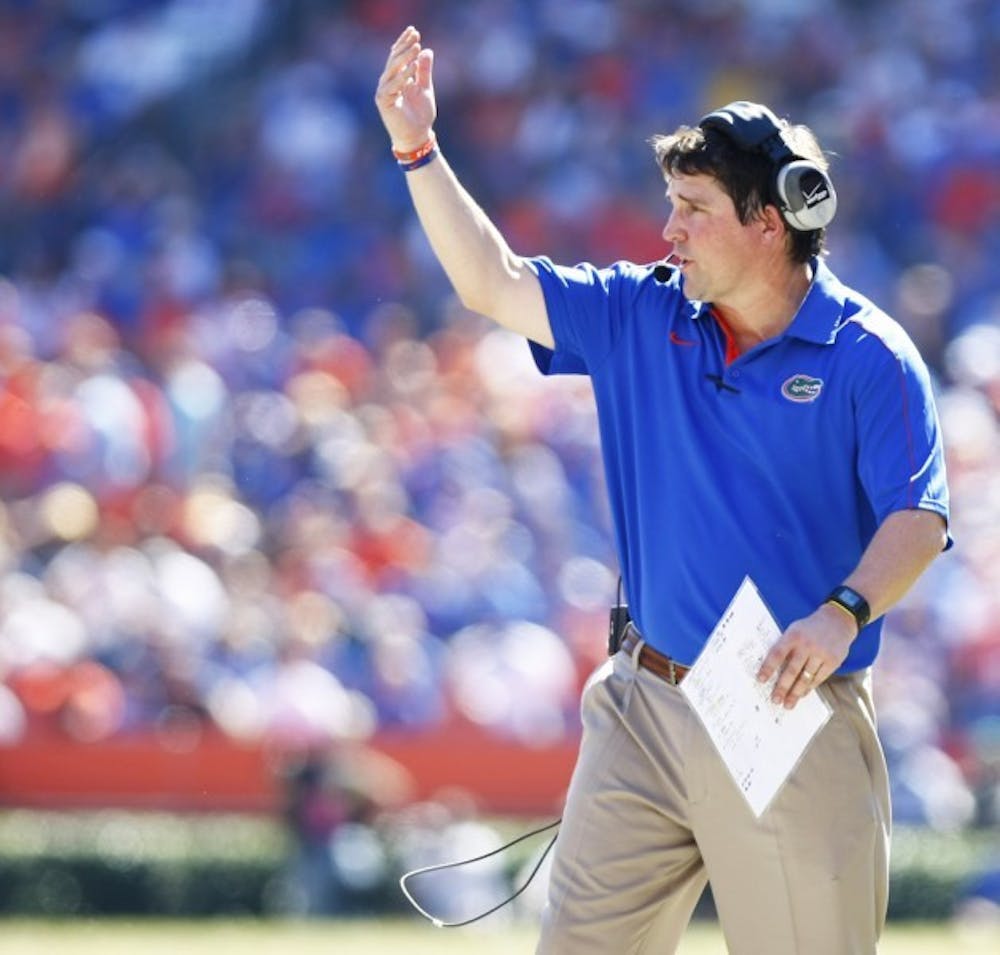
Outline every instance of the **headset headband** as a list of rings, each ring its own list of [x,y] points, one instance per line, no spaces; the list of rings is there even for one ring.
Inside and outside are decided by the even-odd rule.
[[[828,174],[815,163],[797,155],[785,137],[787,126],[767,106],[747,101],[735,101],[704,116],[698,124],[704,130],[714,130],[722,134],[741,150],[764,154],[771,162],[774,169],[772,189],[785,222],[795,231],[808,232],[824,228],[833,220],[837,205],[836,193]]]
[[[797,158],[783,138],[783,124],[767,106],[747,101],[737,101],[704,116],[698,124],[704,129],[715,129],[722,133],[742,150],[762,152],[777,163]]]

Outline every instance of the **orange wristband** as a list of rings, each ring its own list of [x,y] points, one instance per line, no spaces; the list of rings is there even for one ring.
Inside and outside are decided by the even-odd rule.
[[[429,139],[415,150],[407,151],[403,151],[392,149],[393,156],[401,163],[408,163],[417,161],[423,158],[433,151],[436,146],[436,138],[435,133],[431,132]]]

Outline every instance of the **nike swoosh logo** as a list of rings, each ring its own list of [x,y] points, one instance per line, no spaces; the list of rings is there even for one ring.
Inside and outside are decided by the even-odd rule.
[[[671,330],[669,334],[669,339],[672,344],[684,346],[693,346],[699,343],[694,340],[683,339],[675,330]]]

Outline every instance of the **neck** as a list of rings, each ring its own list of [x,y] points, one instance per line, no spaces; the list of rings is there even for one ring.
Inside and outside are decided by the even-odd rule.
[[[760,281],[744,289],[739,301],[713,303],[714,307],[730,330],[742,353],[759,343],[778,336],[790,325],[808,292],[812,279],[811,266],[807,263],[788,263],[787,267],[760,271]]]

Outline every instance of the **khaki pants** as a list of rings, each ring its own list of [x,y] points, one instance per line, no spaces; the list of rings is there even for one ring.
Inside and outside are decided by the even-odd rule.
[[[667,955],[675,951],[706,882],[710,881],[730,955],[870,955],[875,952],[887,905],[890,812],[885,762],[875,730],[869,673],[832,679],[818,689],[834,713],[814,739],[790,778],[760,819],[754,818],[682,692],[620,653],[597,670],[586,686],[581,703],[584,733],[556,845],[538,952],[544,955]]]

